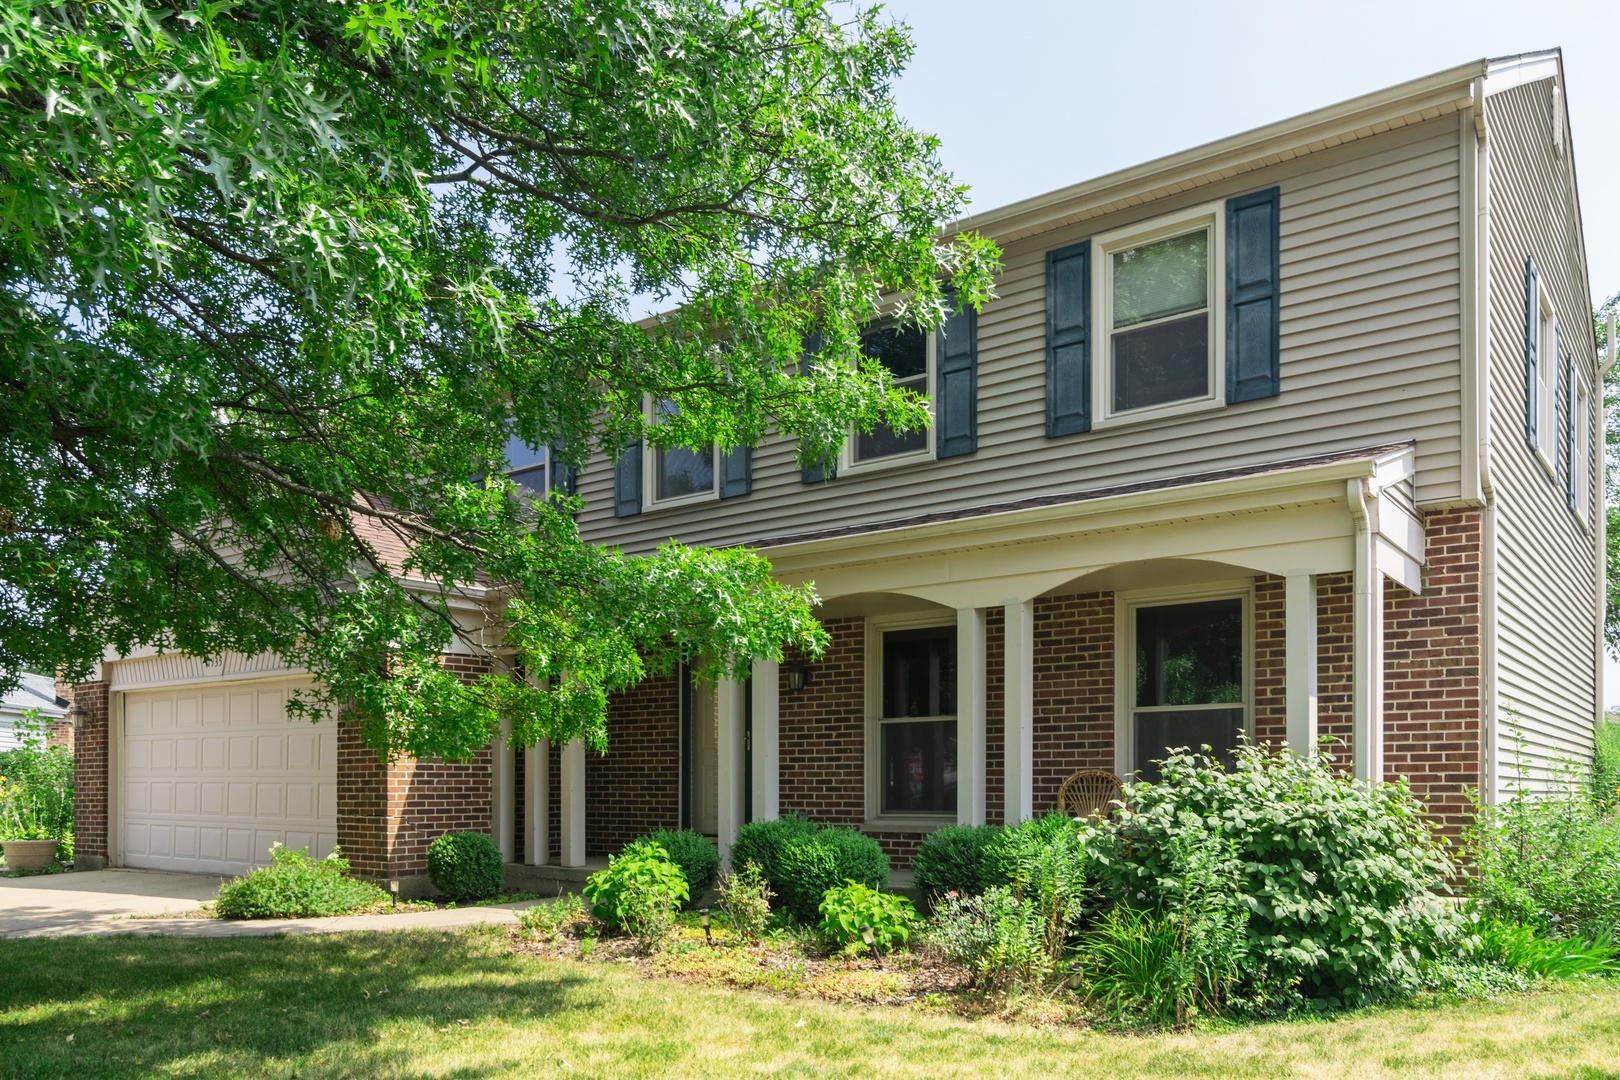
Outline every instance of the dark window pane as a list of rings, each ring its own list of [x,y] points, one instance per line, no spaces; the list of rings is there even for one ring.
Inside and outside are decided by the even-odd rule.
[[[541,464],[534,467],[515,470],[508,474],[508,479],[518,487],[520,494],[537,499],[545,499],[547,495],[547,465]]]
[[[877,359],[887,368],[895,381],[899,382],[926,374],[926,335],[922,329],[912,326],[890,326],[867,331],[862,337],[861,349],[864,355]]]
[[[1208,303],[1208,231],[1201,231],[1152,243],[1116,253],[1113,257],[1113,327],[1120,328],[1206,307]]]
[[[954,716],[956,711],[956,631],[954,627],[935,627],[915,630],[891,631],[883,634],[883,717]]]
[[[523,442],[521,438],[515,435],[509,438],[505,453],[509,469],[523,469],[538,464],[544,464],[547,460],[547,449],[543,447],[532,447]]]
[[[918,328],[896,326],[868,331],[862,338],[862,353],[880,361],[888,370],[896,386],[921,394],[927,392],[926,335]],[[855,461],[864,461],[926,449],[927,433],[921,428],[901,434],[888,425],[878,425],[871,433],[857,432],[854,447]]]
[[[927,722],[890,722],[881,725],[882,764],[882,812],[954,813],[956,809],[956,725],[954,720]]]
[[[1189,748],[1197,752],[1203,744],[1211,747],[1217,760],[1230,765],[1242,733],[1244,713],[1241,708],[1196,710],[1160,711],[1141,711],[1134,714],[1136,745],[1136,768],[1142,779],[1155,782],[1161,777],[1158,763],[1166,757],[1171,749]]]
[[[1209,318],[1207,311],[1192,316],[1114,334],[1112,339],[1113,361],[1113,411],[1118,412],[1209,396],[1208,352]]]
[[[656,498],[661,500],[712,491],[714,487],[713,451],[696,452],[682,447],[656,451],[657,475],[657,489]]]
[[[1136,609],[1137,638],[1136,706],[1200,705],[1242,702],[1243,617],[1241,599],[1233,599]]]

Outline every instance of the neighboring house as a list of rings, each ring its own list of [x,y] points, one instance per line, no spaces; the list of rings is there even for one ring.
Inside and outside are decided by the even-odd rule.
[[[1473,63],[966,220],[1005,250],[998,299],[933,335],[874,327],[869,350],[936,405],[929,433],[853,435],[839,462],[802,474],[786,440],[728,454],[632,450],[575,477],[587,537],[641,552],[672,536],[693,544],[758,546],[784,581],[816,583],[833,644],[818,662],[758,663],[748,685],[656,678],[612,703],[607,756],[574,745],[487,753],[468,765],[379,765],[348,731],[286,724],[281,705],[298,674],[246,659],[208,670],[174,657],[108,661],[100,682],[82,688],[80,852],[137,865],[230,869],[259,858],[268,839],[340,841],[362,871],[397,879],[421,874],[424,844],[446,827],[490,828],[515,862],[582,864],[656,825],[692,825],[728,844],[740,822],[793,810],[870,831],[903,863],[926,832],[946,822],[1011,821],[1050,809],[1063,778],[1085,766],[1148,774],[1165,747],[1261,740],[1309,752],[1323,735],[1357,776],[1406,777],[1448,830],[1467,820],[1476,788],[1488,802],[1589,752],[1599,708],[1602,541],[1599,378],[1559,53]]]
[[[54,727],[67,718],[67,707],[57,696],[55,680],[51,677],[24,673],[18,688],[0,699],[0,752],[20,746],[18,735],[19,724],[24,722],[30,710],[38,709],[41,716]]]

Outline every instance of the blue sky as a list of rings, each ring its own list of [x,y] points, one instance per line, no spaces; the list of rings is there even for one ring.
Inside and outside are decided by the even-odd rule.
[[[1568,0],[1474,0],[1468,3],[1378,0],[1336,4],[1255,0],[1231,4],[1162,0],[1156,3],[1083,3],[1058,0],[894,0],[885,10],[910,25],[918,52],[896,89],[902,111],[916,126],[941,136],[943,163],[972,188],[973,210],[985,210],[1477,59],[1562,46],[1594,303],[1620,291],[1620,93],[1620,0],[1603,3]],[[1620,663],[1608,661],[1605,702],[1620,703]]]

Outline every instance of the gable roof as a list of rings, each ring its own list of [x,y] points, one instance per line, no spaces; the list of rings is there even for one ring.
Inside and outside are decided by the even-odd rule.
[[[19,713],[37,707],[46,715],[60,718],[66,715],[66,703],[59,700],[56,694],[55,678],[23,672],[20,686],[0,700],[0,712]]]

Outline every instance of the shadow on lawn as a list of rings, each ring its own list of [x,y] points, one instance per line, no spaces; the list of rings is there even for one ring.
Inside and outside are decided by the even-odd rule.
[[[513,1023],[595,1009],[607,995],[583,977],[512,955],[499,931],[457,933],[397,932],[230,939],[114,938],[25,939],[0,942],[0,1076],[101,1076],[181,1070],[240,1072],[322,1066],[321,1051],[331,1048],[348,1064],[374,1068],[411,1051],[409,1032],[470,1026],[494,1016]]]

